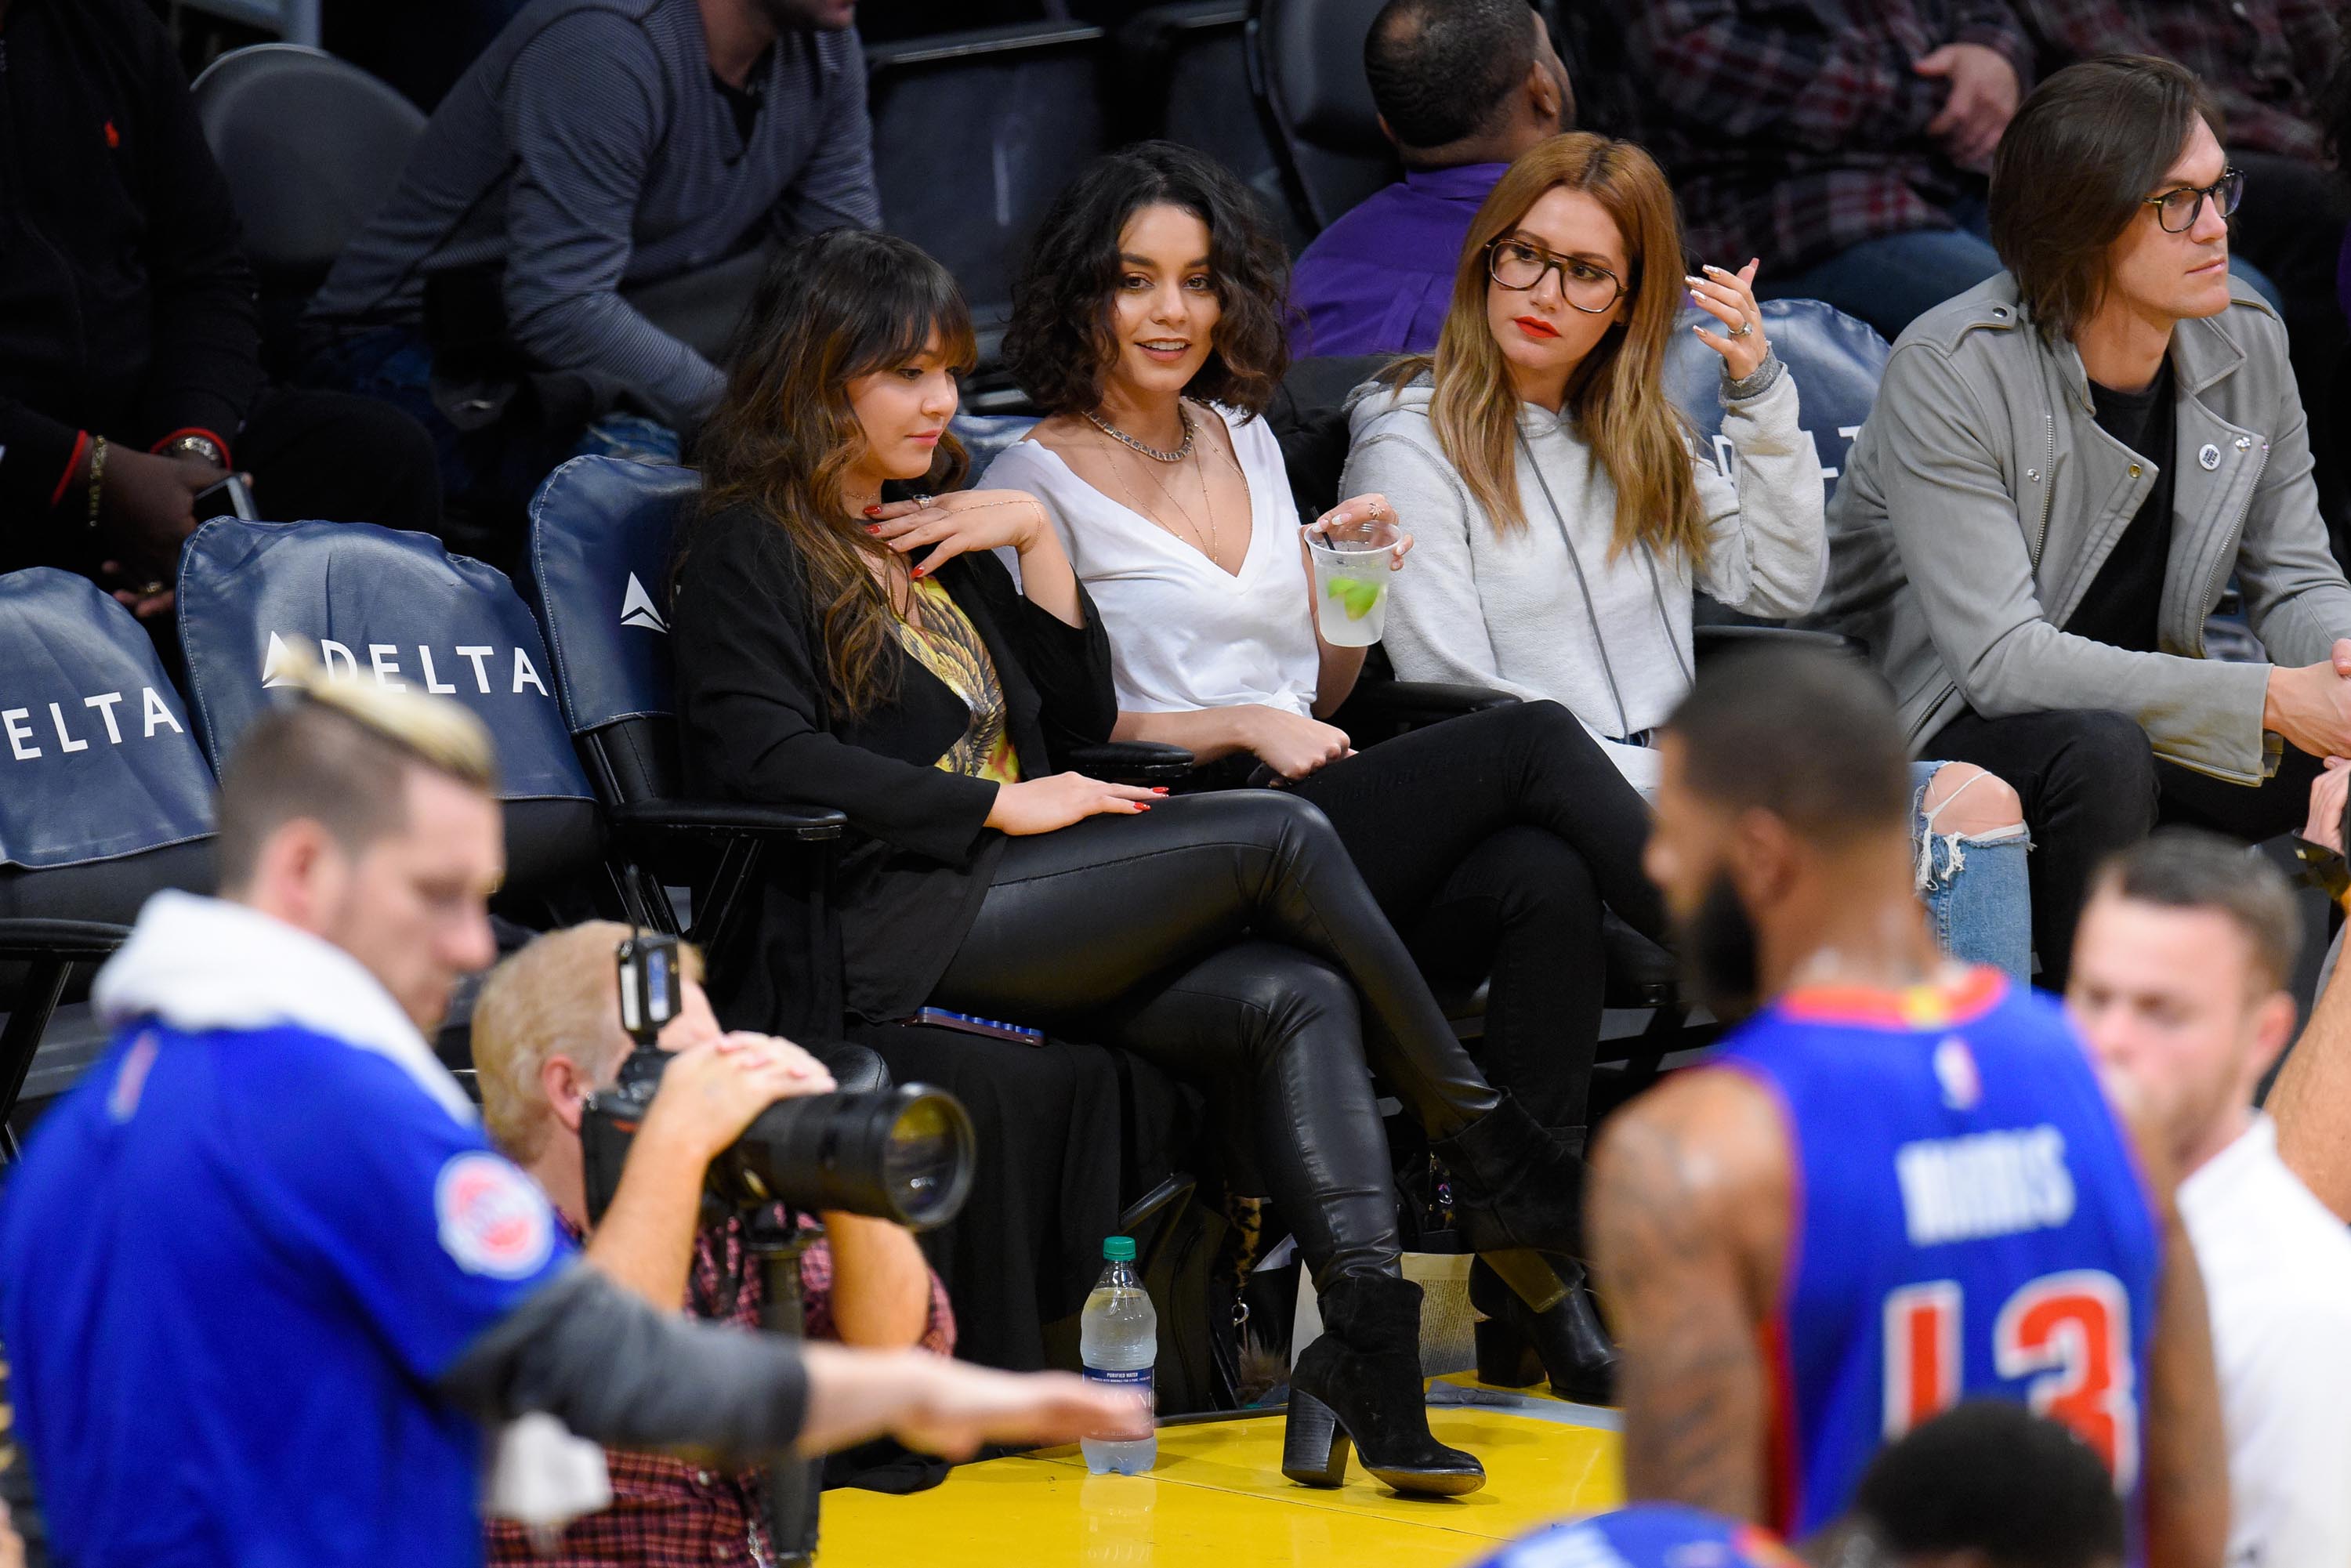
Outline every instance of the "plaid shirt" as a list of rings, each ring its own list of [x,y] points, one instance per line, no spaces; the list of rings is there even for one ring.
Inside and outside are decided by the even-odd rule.
[[[1981,182],[1953,165],[1926,131],[1949,95],[1948,80],[1917,76],[1912,63],[1947,43],[1976,43],[2001,52],[2029,87],[2032,57],[2029,38],[2004,0],[1646,0],[1630,22],[1631,63],[1646,82],[1654,145],[1674,181],[1695,256],[1733,268],[1759,256],[1769,276],[1809,265],[1859,242],[1909,231],[1953,227],[1947,208]]]
[[[665,1455],[606,1449],[613,1501],[610,1508],[569,1524],[552,1555],[538,1555],[524,1528],[508,1521],[490,1522],[486,1556],[490,1563],[530,1568],[766,1568],[772,1559],[763,1521],[764,1496],[760,1471],[707,1469]],[[745,1219],[737,1214],[698,1233],[685,1309],[697,1318],[757,1330],[765,1303],[765,1284],[758,1260],[745,1255]],[[805,1337],[837,1341],[831,1302],[832,1269],[828,1242],[819,1240],[800,1255]],[[930,1279],[930,1309],[920,1347],[942,1355],[953,1353],[956,1325],[943,1284],[933,1272]],[[802,1215],[801,1228],[814,1227],[813,1218]]]
[[[2314,99],[2335,67],[2343,37],[2332,0],[2018,0],[2019,8],[2040,47],[2048,70],[2101,53],[2124,52],[2164,56],[2195,71],[2212,93],[2227,121],[2223,139],[2232,147],[2318,162],[2324,157],[2324,132]]]

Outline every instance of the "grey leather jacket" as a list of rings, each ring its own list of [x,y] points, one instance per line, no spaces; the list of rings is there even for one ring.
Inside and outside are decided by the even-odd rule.
[[[2327,659],[2334,638],[2351,634],[2351,590],[2331,554],[2317,505],[2306,422],[2287,361],[2284,326],[2260,298],[2233,279],[2231,306],[2217,317],[2179,322],[2170,348],[2176,384],[2175,517],[2155,653],[2124,651],[2062,632],[2156,478],[2155,468],[2097,427],[2082,360],[2071,341],[2048,342],[2022,319],[2015,280],[2005,272],[1918,318],[1896,344],[1877,398],[1828,508],[1831,580],[1811,622],[1859,636],[1893,687],[1914,749],[1969,706],[1988,718],[2053,709],[2110,709],[2136,716],[2161,758],[2249,786],[2273,772],[2281,742],[2261,727],[2268,666],[2204,659],[2203,623],[2235,570],[2253,630],[2277,664],[2304,665]]]

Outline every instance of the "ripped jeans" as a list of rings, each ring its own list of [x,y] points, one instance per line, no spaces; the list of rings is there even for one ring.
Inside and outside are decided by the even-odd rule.
[[[1913,792],[1912,834],[1917,849],[1917,889],[1928,910],[1938,943],[1956,959],[1999,967],[2022,984],[2031,982],[2032,933],[2026,856],[2031,843],[2023,823],[1980,837],[1936,832],[1924,803],[1930,782],[1944,763],[1924,760],[1911,764]],[[1959,797],[1957,792],[1938,806],[1935,815]]]

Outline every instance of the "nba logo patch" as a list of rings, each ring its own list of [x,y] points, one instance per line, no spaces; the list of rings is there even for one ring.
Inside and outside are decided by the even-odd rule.
[[[434,1183],[439,1240],[453,1259],[466,1271],[506,1281],[526,1277],[544,1264],[552,1248],[552,1223],[548,1201],[528,1176],[504,1158],[486,1152],[470,1151],[453,1156],[444,1166]]]
[[[1966,1042],[1957,1036],[1947,1038],[1934,1049],[1933,1067],[1946,1106],[1956,1111],[1972,1110],[1980,1102],[1982,1088],[1979,1069]]]

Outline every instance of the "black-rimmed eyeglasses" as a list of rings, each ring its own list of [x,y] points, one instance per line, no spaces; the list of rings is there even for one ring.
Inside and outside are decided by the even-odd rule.
[[[1626,289],[1614,273],[1583,259],[1555,256],[1541,245],[1505,236],[1491,241],[1487,247],[1487,266],[1493,282],[1513,291],[1529,291],[1538,287],[1546,272],[1557,271],[1562,296],[1572,308],[1587,314],[1604,313]]]
[[[2241,171],[2231,167],[2211,184],[2202,187],[2180,187],[2144,199],[2145,204],[2156,208],[2159,225],[2168,233],[2183,234],[2194,226],[2205,200],[2210,197],[2223,220],[2232,215],[2241,202],[2245,179]]]

